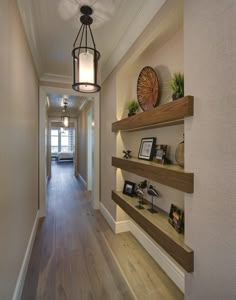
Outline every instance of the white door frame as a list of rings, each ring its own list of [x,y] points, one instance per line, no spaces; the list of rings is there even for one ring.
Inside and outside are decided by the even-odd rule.
[[[93,179],[92,177],[94,176],[91,176],[93,172],[92,171],[93,165],[92,167],[93,161],[93,156],[92,152],[94,152],[93,148],[92,150],[93,136],[93,130],[92,126],[93,116],[93,107],[90,107],[86,112],[86,129],[87,147],[87,163],[86,161],[87,167],[87,187],[90,192],[92,189]]]
[[[48,127],[46,115],[47,105],[47,94],[54,94],[71,95],[78,96],[78,93],[70,89],[63,88],[57,87],[40,86],[39,89],[39,199],[39,203],[40,217],[46,216],[46,198],[47,170],[47,141]],[[99,159],[100,155],[100,94],[96,93],[97,94],[88,94],[88,97],[94,97],[94,121],[97,126],[94,127],[94,170],[93,174],[94,178],[94,191],[92,199],[92,205],[93,209],[99,209],[100,205],[100,163]]]

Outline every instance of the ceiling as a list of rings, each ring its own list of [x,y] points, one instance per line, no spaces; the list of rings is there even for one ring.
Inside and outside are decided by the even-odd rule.
[[[82,105],[83,105],[86,100],[87,102],[87,97],[85,96],[67,96],[59,94],[48,94],[48,106],[53,109],[53,108],[58,107],[64,107],[63,100],[67,98],[68,108],[75,108],[79,110]]]
[[[92,24],[92,28],[97,48],[101,54],[100,68],[102,81],[106,78],[144,29],[166,0],[17,0],[21,15],[39,78],[43,80],[62,82],[66,83],[71,82],[72,68],[71,50],[80,25],[79,17],[80,17],[79,7],[85,4],[91,5],[94,11],[94,24]]]
[[[59,116],[60,118],[62,113],[64,109],[64,99],[66,99],[68,110],[68,111],[72,117],[77,117],[80,111],[88,102],[93,100],[93,98],[88,96],[77,96],[58,94],[50,94],[50,92],[47,96],[47,112],[49,117],[55,117],[57,120]]]

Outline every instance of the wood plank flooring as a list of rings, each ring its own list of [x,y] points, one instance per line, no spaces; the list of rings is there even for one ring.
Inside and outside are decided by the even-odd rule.
[[[48,198],[47,217],[40,221],[30,261],[21,300],[98,300],[135,299],[174,300],[183,299],[183,294],[178,289],[130,233],[114,234],[99,211],[95,211],[90,208],[89,193],[85,191],[80,181],[73,176],[73,167],[71,163],[58,164],[54,162],[52,168],[52,177],[48,185]]]

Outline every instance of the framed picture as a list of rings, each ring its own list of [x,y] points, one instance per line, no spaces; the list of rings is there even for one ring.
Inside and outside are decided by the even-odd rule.
[[[156,145],[154,160],[154,161],[158,163],[163,164],[166,162],[167,154],[167,145]]]
[[[171,206],[168,220],[169,222],[175,229],[178,233],[183,233],[184,231],[184,211],[173,204],[171,204]]]
[[[148,160],[152,160],[154,155],[156,140],[156,138],[155,137],[151,137],[149,138],[143,138],[141,141],[138,157],[140,159]]]
[[[132,182],[128,181],[125,181],[123,190],[123,194],[133,197],[135,192],[135,186],[136,184]]]

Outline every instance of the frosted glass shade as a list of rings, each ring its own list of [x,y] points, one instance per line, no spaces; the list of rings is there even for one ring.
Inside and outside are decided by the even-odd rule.
[[[65,127],[69,127],[69,117],[68,116],[64,116],[63,119],[63,123]]]
[[[92,54],[88,52],[84,52],[79,54],[78,68],[79,76],[79,82],[84,83],[90,83],[94,84],[94,59]],[[81,85],[81,89],[85,90],[86,91],[93,90],[94,87],[89,85]]]

